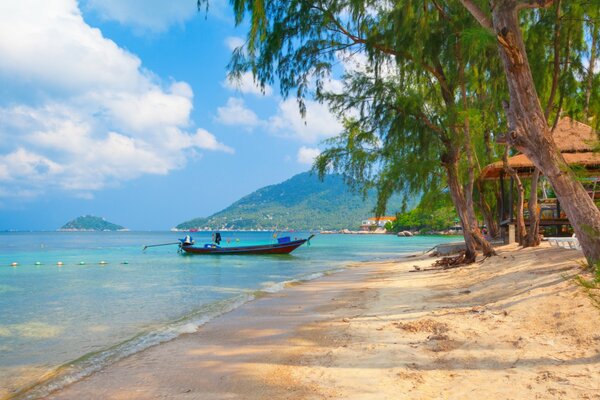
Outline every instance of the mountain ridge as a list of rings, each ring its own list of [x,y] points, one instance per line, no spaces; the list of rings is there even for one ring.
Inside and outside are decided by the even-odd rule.
[[[372,216],[376,203],[376,192],[372,191],[363,199],[362,195],[352,191],[344,181],[342,175],[336,174],[326,175],[323,182],[308,171],[294,176],[286,181],[261,188],[241,198],[224,209],[206,218],[198,217],[181,223],[173,229],[180,230],[188,230],[193,229],[204,230],[227,229],[234,230],[257,229],[290,229],[301,230],[358,229],[362,220]],[[401,209],[402,197],[396,194],[390,200],[389,212],[393,215]]]

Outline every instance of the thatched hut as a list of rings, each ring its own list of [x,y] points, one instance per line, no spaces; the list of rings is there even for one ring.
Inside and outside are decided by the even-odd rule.
[[[560,120],[553,132],[553,137],[566,162],[577,170],[585,179],[585,184],[588,188],[591,196],[595,198],[600,198],[600,154],[597,150],[600,143],[598,132],[589,126],[566,117]],[[500,180],[501,195],[500,214],[500,226],[506,226],[514,223],[514,210],[513,181],[510,177],[510,189],[507,197],[505,191],[505,179],[509,177],[502,160],[483,167],[480,178],[487,180]],[[540,200],[542,211],[540,225],[544,228],[552,227],[554,235],[571,234],[569,221],[561,210],[559,202],[554,198]],[[520,178],[530,177],[535,168],[533,162],[523,154],[518,154],[507,159],[509,166],[516,171]]]

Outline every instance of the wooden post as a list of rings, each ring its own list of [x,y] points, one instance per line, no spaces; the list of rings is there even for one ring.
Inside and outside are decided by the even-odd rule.
[[[516,242],[515,232],[516,232],[515,226],[513,223],[509,223],[508,226],[508,244],[511,244]]]
[[[511,176],[510,180],[509,195],[508,204],[509,202],[509,221],[513,222],[514,214],[513,193],[514,191],[514,180],[512,176]]]
[[[502,222],[505,218],[505,197],[504,176],[504,171],[500,171],[500,189],[501,193],[500,200],[500,222]]]

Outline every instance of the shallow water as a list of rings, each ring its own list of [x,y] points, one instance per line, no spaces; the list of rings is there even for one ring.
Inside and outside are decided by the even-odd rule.
[[[177,254],[177,246],[154,247],[142,252],[143,245],[178,241],[182,233],[162,232],[46,232],[42,233],[0,233],[0,398],[53,375],[52,388],[70,382],[122,357],[187,332],[192,332],[205,322],[252,299],[257,291],[277,291],[284,287],[283,282],[315,278],[326,272],[342,268],[350,262],[390,258],[412,252],[426,250],[441,242],[454,241],[458,238],[436,237],[399,238],[389,235],[319,235],[290,255],[194,256]],[[272,241],[272,232],[223,232],[224,243],[244,245]],[[197,243],[209,242],[211,233],[195,233]],[[293,232],[292,237],[305,237],[309,234]],[[20,265],[11,268],[13,261]]]

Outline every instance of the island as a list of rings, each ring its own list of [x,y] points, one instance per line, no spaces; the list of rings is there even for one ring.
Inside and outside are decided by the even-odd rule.
[[[366,195],[352,190],[346,183],[341,174],[327,174],[322,181],[314,174],[305,172],[296,175],[286,181],[261,188],[243,197],[226,208],[206,218],[199,217],[181,223],[171,230],[177,231],[200,230],[272,230],[276,229],[285,230],[289,229],[298,230],[358,230],[363,220],[371,216],[376,205],[376,192],[370,189]],[[410,209],[418,202],[418,196],[408,196],[397,194],[390,198],[388,210],[393,214],[400,210],[404,201]]]
[[[124,227],[110,222],[101,217],[90,215],[84,215],[76,218],[68,222],[58,229],[58,231],[128,231],[128,229]]]

